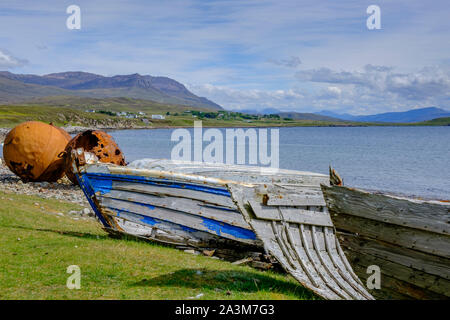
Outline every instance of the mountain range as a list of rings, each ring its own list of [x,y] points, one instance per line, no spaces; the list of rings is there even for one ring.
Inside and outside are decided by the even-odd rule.
[[[411,123],[431,120],[439,118],[450,117],[450,111],[435,107],[428,107],[426,108],[414,109],[402,112],[391,112],[369,115],[354,115],[347,113],[337,113],[327,110],[323,110],[319,112],[313,113],[285,112],[273,108],[269,108],[258,110],[251,109],[235,110],[243,113],[254,114],[276,114],[284,118],[290,118],[296,120],[308,120],[331,121],[343,121],[366,122],[395,123]]]
[[[402,123],[408,123],[432,120],[437,118],[450,117],[450,111],[435,107],[428,107],[426,108],[414,109],[402,112],[390,112],[371,115],[360,116],[352,115],[347,113],[341,114],[330,111],[324,110],[317,113],[318,115],[327,116],[343,120],[362,122],[379,122]]]
[[[126,75],[118,75],[109,77],[85,72],[65,72],[48,74],[43,76],[28,74],[16,74],[6,71],[0,71],[0,103],[15,103],[32,99],[53,96],[78,96],[96,98],[105,98],[124,97],[149,100],[161,103],[184,105],[212,109],[222,109],[221,106],[203,97],[199,97],[191,92],[182,84],[174,80],[167,77],[158,77],[147,75],[134,74]]]

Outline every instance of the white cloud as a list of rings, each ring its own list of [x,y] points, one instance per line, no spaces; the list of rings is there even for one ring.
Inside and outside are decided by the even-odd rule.
[[[290,110],[303,99],[305,98],[305,95],[297,89],[279,90],[235,89],[224,86],[217,86],[210,84],[197,85],[189,84],[188,83],[187,88],[199,96],[206,96],[228,109],[248,109],[277,108],[281,110]]]
[[[10,69],[11,68],[19,67],[23,66],[29,62],[26,60],[17,58],[11,55],[8,51],[4,49],[0,49],[0,68]]]
[[[429,67],[410,73],[396,73],[391,67],[381,66],[366,65],[363,71],[336,71],[326,68],[313,69],[301,71],[296,73],[296,77],[302,82],[308,82],[328,84],[339,84],[345,86],[352,86],[361,94],[369,96],[379,95],[388,98],[387,94],[395,98],[421,102],[431,100],[437,102],[447,100],[450,96],[450,68],[442,66],[440,67]]]

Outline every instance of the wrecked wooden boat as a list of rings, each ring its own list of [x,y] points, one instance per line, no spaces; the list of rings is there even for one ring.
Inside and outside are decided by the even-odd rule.
[[[340,246],[320,188],[321,184],[329,185],[329,176],[320,174],[286,170],[272,172],[270,168],[158,160],[137,161],[125,167],[97,162],[95,156],[79,149],[72,151],[73,171],[80,185],[98,218],[108,232],[126,234],[160,242],[203,250],[214,250],[218,248],[227,248],[231,251],[267,251],[287,271],[304,286],[326,299],[373,299],[353,271]]]
[[[374,297],[385,299],[450,299],[450,203],[439,201],[422,201],[375,193],[339,186],[329,186],[323,185],[322,188],[332,220],[338,232],[338,239],[356,274],[364,281],[372,274],[367,272],[368,266],[378,266],[381,273],[380,289],[369,290]]]

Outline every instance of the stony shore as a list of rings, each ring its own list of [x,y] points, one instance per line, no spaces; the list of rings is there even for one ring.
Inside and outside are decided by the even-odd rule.
[[[49,198],[71,202],[79,205],[83,208],[78,211],[72,211],[65,214],[80,216],[87,218],[93,218],[94,214],[82,191],[79,187],[74,185],[65,177],[57,182],[52,183],[46,182],[34,182],[24,183],[13,173],[9,169],[4,163],[3,159],[0,157],[0,191],[3,191],[7,193],[11,193],[37,196],[43,198]]]
[[[100,126],[91,127],[73,126],[65,126],[67,127],[62,127],[65,131],[72,135],[74,135],[87,130],[100,130],[107,131],[114,130],[135,129],[151,129],[153,128],[144,126],[122,127]],[[8,133],[11,129],[12,128],[1,128],[0,126],[0,143],[3,143],[4,139]]]

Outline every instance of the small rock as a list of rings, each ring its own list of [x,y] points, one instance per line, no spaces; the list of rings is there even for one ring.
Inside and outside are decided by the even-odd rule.
[[[17,238],[17,241],[21,241],[21,238]]]
[[[198,299],[202,297],[203,296],[205,295],[202,293],[201,293],[199,294],[194,297],[189,297],[186,299]]]
[[[196,272],[197,275],[201,275],[204,273],[202,271],[198,270]]]
[[[33,204],[36,206],[40,206],[40,204],[36,202],[36,203]]]
[[[84,215],[89,215],[90,213],[90,209],[86,208],[85,207],[82,211]]]
[[[62,216],[64,216],[64,214],[60,212],[58,212],[57,215]]]
[[[184,250],[185,253],[193,254],[197,255],[200,253],[198,251],[190,249]]]
[[[215,251],[215,249],[211,250],[203,250],[203,252],[202,252],[205,256],[209,256],[210,257],[214,255]]]

